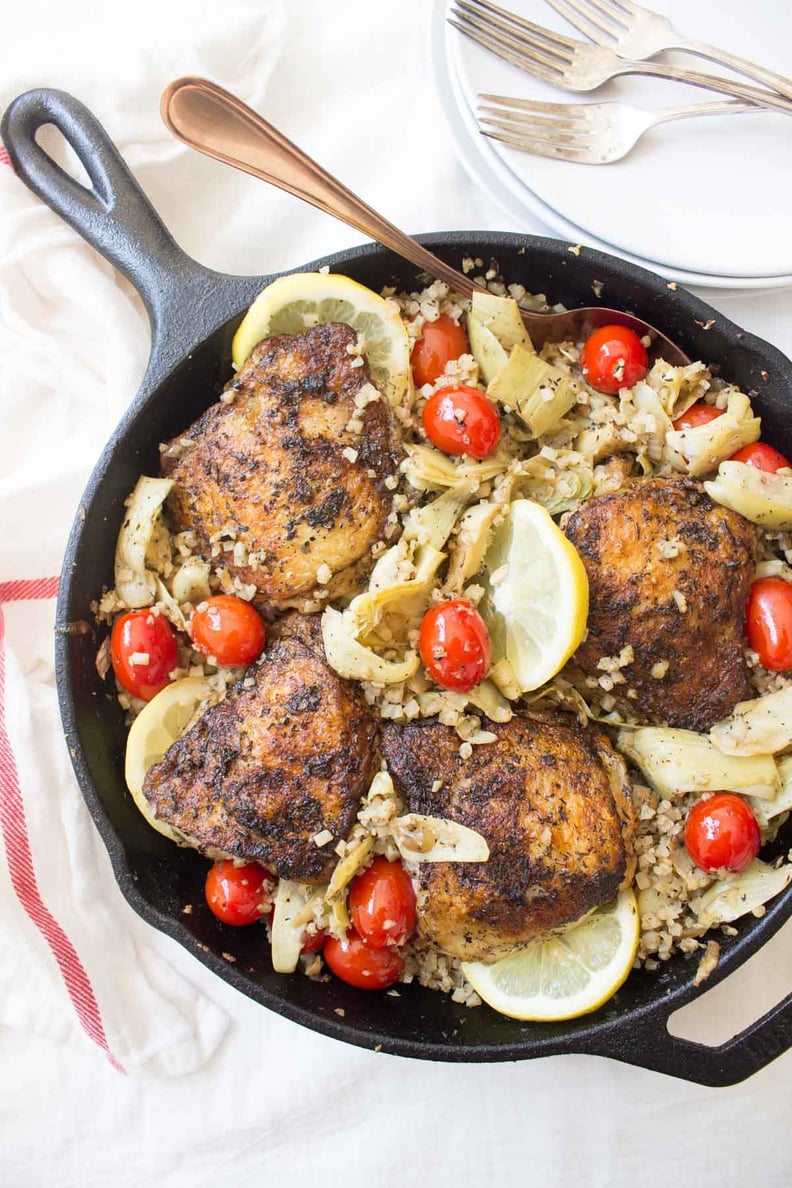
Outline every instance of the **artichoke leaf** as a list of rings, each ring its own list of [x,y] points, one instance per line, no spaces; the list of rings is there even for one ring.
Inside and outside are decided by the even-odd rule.
[[[500,343],[492,330],[470,312],[467,317],[467,328],[472,354],[478,366],[480,375],[484,383],[488,384],[495,380],[508,363],[509,353]]]
[[[393,838],[404,860],[418,863],[427,862],[484,862],[488,860],[490,851],[487,842],[480,833],[455,821],[416,813],[412,813],[394,819],[391,824]]]
[[[342,613],[332,607],[327,607],[322,616],[321,630],[327,661],[339,675],[348,679],[364,680],[388,685],[401,683],[415,674],[419,667],[419,656],[413,651],[407,651],[402,660],[387,660],[359,642],[356,636],[356,625],[353,617],[348,611]]]
[[[756,858],[744,871],[736,876],[717,881],[696,900],[691,901],[691,906],[696,913],[700,924],[707,928],[733,921],[764,905],[787,887],[792,879],[792,864],[774,868]]]
[[[761,697],[738,703],[729,718],[713,726],[710,732],[710,738],[717,749],[725,755],[732,757],[749,757],[764,756],[784,750],[792,744],[792,686]]]
[[[170,547],[165,538],[167,531],[161,521],[162,504],[173,486],[172,480],[141,476],[127,501],[125,514],[117,540],[114,565],[115,591],[129,607],[138,608],[148,606],[155,600],[156,592],[155,574],[151,571],[151,565],[162,566],[167,546],[167,559],[170,560]]]
[[[720,463],[725,461],[741,448],[758,440],[761,432],[761,420],[754,416],[748,396],[736,389],[730,389],[726,410],[718,417],[703,425],[688,429],[672,430],[666,434],[666,444],[677,469],[685,471],[692,477],[700,477],[715,471]]]
[[[650,784],[661,796],[674,800],[685,794],[729,790],[766,799],[773,799],[781,786],[777,763],[767,751],[754,753],[749,758],[724,754],[708,736],[691,731],[659,727],[639,727],[622,730],[618,737],[619,748],[639,767]]]
[[[764,528],[792,532],[792,477],[786,477],[779,473],[765,472],[741,462],[725,461],[720,464],[716,479],[702,484],[712,500],[737,512],[752,522]]]
[[[447,592],[460,593],[465,583],[480,571],[491,540],[492,530],[497,518],[503,514],[504,507],[486,500],[468,509],[461,517],[444,586]]]
[[[496,295],[488,291],[474,289],[471,304],[472,317],[489,330],[495,337],[508,355],[515,345],[519,344],[528,350],[533,351],[534,347],[522,317],[518,303],[515,299]]]
[[[517,413],[527,426],[534,438],[540,437],[556,427],[561,420],[577,402],[581,387],[572,377],[517,343],[512,350],[507,364],[487,387],[488,397]]]

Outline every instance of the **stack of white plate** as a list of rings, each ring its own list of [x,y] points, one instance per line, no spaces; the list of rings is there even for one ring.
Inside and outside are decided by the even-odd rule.
[[[540,82],[464,37],[446,21],[454,0],[435,0],[432,33],[432,61],[440,96],[459,154],[468,171],[519,227],[530,213],[563,238],[616,254],[688,286],[758,291],[792,285],[792,117],[763,110],[726,116],[711,116],[664,124],[649,131],[625,160],[604,166],[586,166],[521,153],[480,134],[476,116],[480,93],[574,103],[617,99],[651,110],[724,98],[710,91],[635,75],[614,80],[593,94],[570,94]],[[783,0],[752,0],[749,12],[743,0],[650,0],[686,36],[714,43],[789,75],[788,47],[792,41],[792,7]],[[573,38],[585,40],[543,0],[499,0],[503,8]],[[722,69],[689,55],[675,54],[667,59],[687,68],[722,73]]]

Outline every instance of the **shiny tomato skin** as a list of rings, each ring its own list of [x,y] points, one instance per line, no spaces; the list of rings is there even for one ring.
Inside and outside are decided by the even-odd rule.
[[[178,648],[175,633],[166,619],[150,607],[128,612],[115,621],[111,635],[111,659],[114,672],[119,683],[129,694],[148,702],[171,681],[170,674],[178,665]],[[132,663],[132,657],[146,655],[150,658],[146,663]]]
[[[702,869],[709,872],[724,868],[734,872],[743,871],[756,857],[760,847],[760,833],[758,824],[751,808],[744,799],[732,793],[724,792],[698,801],[689,812],[684,835],[686,848],[693,862]]]
[[[482,617],[472,604],[462,599],[454,599],[433,606],[424,616],[419,633],[419,653],[428,675],[440,686],[454,692],[468,692],[484,679],[490,667],[492,650],[490,636]]]
[[[206,877],[205,892],[207,903],[214,915],[225,924],[238,927],[248,925],[267,918],[276,882],[275,876],[255,861],[238,866],[231,860],[221,860],[213,863]]]
[[[425,322],[421,336],[416,342],[411,353],[411,364],[414,382],[416,387],[434,383],[443,373],[448,363],[471,351],[467,335],[463,327],[447,315],[440,315],[434,322]]]
[[[372,990],[385,989],[400,979],[404,967],[403,960],[395,947],[375,948],[362,939],[354,930],[350,930],[343,941],[328,936],[324,946],[323,956],[332,973],[348,984],[361,989]]]
[[[233,595],[217,595],[210,598],[196,610],[191,623],[191,634],[195,648],[226,666],[240,666],[249,664],[262,654],[266,638],[265,627],[260,615],[250,603]]]
[[[403,944],[414,931],[416,920],[416,898],[411,879],[400,861],[391,862],[382,856],[377,856],[371,865],[351,882],[349,894],[349,910],[354,928],[362,938],[374,947]]]
[[[750,647],[758,653],[762,666],[770,671],[783,672],[792,669],[792,583],[778,577],[770,577],[757,580],[751,587],[746,610],[746,632]]]
[[[303,942],[300,951],[300,955],[307,955],[319,951],[325,943],[326,939],[326,932],[318,930],[314,933],[309,933],[306,931],[303,935]]]
[[[709,423],[723,414],[723,410],[718,409],[713,406],[702,401],[698,401],[692,405],[683,413],[673,421],[673,430],[680,431],[694,429]]]
[[[423,426],[430,443],[449,455],[467,455],[478,460],[488,457],[496,448],[500,435],[500,419],[496,406],[478,389],[465,384],[440,389],[431,396],[424,406],[422,417]]]
[[[646,376],[648,369],[648,357],[646,349],[637,333],[628,327],[617,325],[608,325],[595,330],[585,342],[581,355],[581,366],[584,377],[591,386],[604,393],[614,395],[622,388],[631,387]]]
[[[781,469],[792,467],[792,463],[782,454],[771,446],[762,442],[755,442],[744,447],[736,452],[729,460],[745,464],[769,473],[774,473]]]

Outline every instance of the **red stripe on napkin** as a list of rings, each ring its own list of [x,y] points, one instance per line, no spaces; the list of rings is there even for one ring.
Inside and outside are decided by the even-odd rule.
[[[13,168],[11,160],[8,152],[4,146],[0,143],[0,164],[6,165]]]
[[[5,683],[4,618],[0,607],[0,826],[2,830],[12,884],[22,907],[45,938],[54,956],[81,1024],[88,1036],[104,1051],[113,1067],[124,1074],[124,1069],[109,1048],[96,998],[89,978],[72,943],[43,902],[36,880],[16,764],[5,725],[4,702]],[[46,578],[0,583],[0,602],[54,597],[58,587],[58,578]]]

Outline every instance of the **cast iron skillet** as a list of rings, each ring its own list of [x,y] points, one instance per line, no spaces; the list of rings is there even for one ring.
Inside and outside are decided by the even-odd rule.
[[[115,875],[128,902],[146,921],[173,937],[224,980],[271,1009],[311,1029],[360,1046],[417,1058],[454,1061],[516,1060],[561,1053],[593,1053],[711,1085],[733,1084],[754,1073],[792,1045],[792,994],[752,1026],[714,1049],[670,1036],[665,1023],[672,1012],[699,993],[692,985],[698,958],[677,957],[655,973],[634,972],[620,992],[595,1015],[556,1025],[519,1024],[484,1007],[473,1011],[418,986],[400,987],[400,997],[358,991],[336,980],[323,984],[273,973],[261,930],[233,930],[218,923],[203,904],[202,885],[207,863],[194,852],[176,847],[146,826],[124,787],[123,760],[126,731],[114,694],[97,676],[94,662],[99,641],[89,605],[112,580],[114,547],[124,499],[141,473],[158,473],[158,443],[177,434],[214,400],[230,372],[231,338],[243,310],[272,277],[243,278],[211,272],[187,257],[170,237],[97,120],[76,99],[58,91],[36,90],[16,98],[4,116],[1,133],[20,178],[126,276],[140,292],[152,323],[151,359],[140,390],[102,454],[83,497],[67,547],[57,612],[56,641],[57,681],[65,733],[80,787],[111,857]],[[741,330],[699,300],[646,271],[593,250],[575,251],[560,241],[511,234],[456,232],[423,236],[421,241],[457,268],[468,254],[496,260],[507,278],[571,306],[592,304],[594,281],[604,282],[603,301],[643,317],[674,339],[692,358],[720,364],[723,374],[757,396],[764,437],[787,454],[792,453],[792,364],[775,349]],[[370,244],[307,265],[311,270],[325,264],[374,288],[416,285],[413,269],[388,251]],[[722,956],[709,984],[715,984],[754,953],[792,913],[792,888],[770,904],[764,918],[741,921],[737,938],[719,937]],[[68,177],[35,142],[36,131],[53,123],[71,144],[91,179],[91,190]]]

